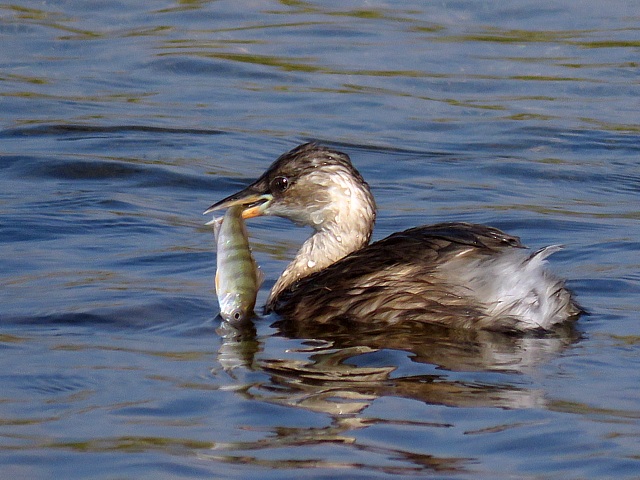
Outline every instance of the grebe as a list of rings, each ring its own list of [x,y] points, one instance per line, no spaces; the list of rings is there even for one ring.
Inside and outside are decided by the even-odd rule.
[[[285,217],[298,224],[312,227],[314,231],[273,286],[265,307],[265,314],[273,311],[290,321],[326,324],[333,322],[365,322],[381,324],[399,324],[403,322],[421,322],[457,328],[520,332],[551,329],[555,325],[577,318],[581,311],[562,281],[544,269],[546,258],[561,247],[551,246],[530,254],[517,238],[489,226],[466,223],[443,223],[418,227],[395,233],[385,239],[369,244],[376,216],[375,202],[368,185],[345,153],[307,142],[280,156],[261,177],[244,189],[212,205],[205,213],[242,204],[244,218],[266,215]]]

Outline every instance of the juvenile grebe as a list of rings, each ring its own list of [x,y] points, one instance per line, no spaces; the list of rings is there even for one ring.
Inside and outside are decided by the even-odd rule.
[[[422,322],[461,328],[513,331],[547,330],[555,325],[577,317],[581,311],[562,281],[544,269],[545,259],[560,247],[546,247],[532,254],[526,251],[518,238],[491,227],[466,223],[444,223],[413,228],[368,245],[376,215],[375,203],[369,187],[346,154],[308,142],[280,156],[261,177],[243,190],[212,205],[205,213],[235,205],[244,205],[243,218],[267,215],[285,217],[298,224],[310,226],[315,230],[273,286],[265,308],[266,312],[274,311],[290,321],[323,323],[336,322],[372,322],[394,324],[401,322]]]

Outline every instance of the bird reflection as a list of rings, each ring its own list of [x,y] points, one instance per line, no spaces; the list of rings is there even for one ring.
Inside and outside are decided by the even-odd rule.
[[[436,365],[444,369],[454,371],[487,371],[522,372],[550,358],[578,339],[579,335],[572,324],[568,324],[557,327],[554,331],[538,335],[512,335],[498,332],[452,329],[436,325],[430,325],[419,322],[374,328],[357,323],[348,322],[340,324],[334,324],[330,330],[324,325],[301,324],[285,320],[280,320],[275,323],[283,335],[293,338],[309,338],[322,339],[332,344],[336,348],[344,348],[365,345],[372,349],[389,349],[410,352],[414,362]]]
[[[543,389],[528,387],[520,375],[555,356],[578,339],[578,334],[570,328],[540,337],[510,336],[501,333],[460,331],[429,327],[429,332],[419,332],[405,324],[404,328],[358,331],[351,325],[329,331],[300,330],[300,324],[289,325],[280,321],[275,323],[285,344],[284,349],[264,348],[275,336],[258,337],[254,325],[236,327],[223,323],[220,328],[221,340],[218,361],[234,382],[231,389],[245,399],[322,413],[329,417],[330,425],[318,427],[267,427],[269,434],[254,441],[217,444],[215,450],[201,456],[211,460],[248,464],[263,468],[362,468],[353,461],[311,458],[304,460],[272,460],[258,452],[279,448],[292,449],[302,446],[328,443],[346,445],[357,444],[359,451],[396,459],[394,473],[409,475],[426,472],[464,473],[475,460],[471,458],[438,456],[359,442],[354,432],[374,426],[397,428],[447,429],[454,426],[443,422],[429,421],[395,412],[390,419],[367,415],[365,411],[376,400],[386,397],[405,398],[426,404],[461,408],[486,407],[511,409],[544,408],[549,401]],[[424,374],[399,374],[408,369],[413,372],[424,364]],[[388,473],[390,465],[367,466]],[[501,372],[497,375],[484,376],[474,372]],[[393,352],[407,353],[399,358]],[[513,381],[514,374],[518,375],[518,381]],[[257,381],[255,372],[261,373]]]
[[[304,359],[290,357],[290,352],[280,352],[276,358],[255,358],[256,353],[265,351],[252,325],[239,327],[223,324],[220,329],[222,339],[218,359],[223,368],[231,374],[241,368],[261,371],[269,376],[270,384],[264,400],[323,412],[333,415],[356,414],[364,410],[375,399],[385,396],[400,396],[436,405],[467,407],[528,408],[546,404],[544,392],[511,382],[509,376],[504,384],[461,380],[453,372],[481,372],[524,373],[558,354],[579,338],[577,332],[569,326],[541,337],[513,336],[487,331],[463,331],[423,325],[416,326],[406,325],[376,331],[351,325],[331,330],[300,330],[300,324],[289,324],[279,321],[274,324],[282,336],[299,339],[309,339],[308,347],[295,353],[304,353]],[[359,366],[365,356],[382,350],[406,352],[410,362],[425,364],[425,374],[410,376],[393,375],[402,365],[397,364]],[[415,331],[420,327],[429,331]]]

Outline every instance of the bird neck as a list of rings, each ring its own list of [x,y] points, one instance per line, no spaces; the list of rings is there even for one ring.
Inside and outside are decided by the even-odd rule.
[[[373,203],[367,203],[363,208],[343,210],[334,216],[334,220],[317,228],[313,235],[304,242],[293,260],[286,268],[272,288],[267,304],[271,304],[280,294],[302,278],[324,269],[353,252],[362,248],[368,244],[372,232],[375,219],[375,208]],[[349,211],[354,211],[354,215],[348,215]]]

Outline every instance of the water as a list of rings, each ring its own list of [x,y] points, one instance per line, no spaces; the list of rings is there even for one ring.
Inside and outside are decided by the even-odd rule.
[[[6,478],[484,478],[637,478],[640,474],[640,331],[640,273],[638,14],[635,2],[473,2],[404,3],[320,2],[106,2],[26,2],[0,5],[0,349],[0,465]],[[519,236],[533,248],[560,243],[567,248],[552,257],[552,268],[565,277],[589,313],[574,328],[550,337],[514,339],[491,334],[449,336],[436,332],[281,332],[267,316],[239,336],[221,328],[213,288],[214,242],[201,211],[250,182],[279,154],[311,138],[347,152],[372,187],[380,209],[374,238],[422,223],[461,220],[492,224]],[[267,277],[259,303],[308,233],[280,219],[255,219],[249,226],[254,252]]]

